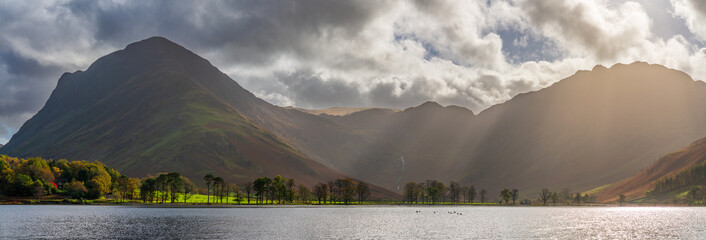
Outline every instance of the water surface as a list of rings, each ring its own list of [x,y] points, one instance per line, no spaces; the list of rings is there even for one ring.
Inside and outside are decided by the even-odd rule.
[[[588,238],[629,239],[703,239],[706,235],[706,208],[688,207],[479,207],[457,206],[431,207],[371,206],[259,208],[162,208],[123,206],[62,206],[21,205],[17,206],[0,206],[0,239],[30,238],[81,239],[143,239],[147,238],[186,239],[313,239],[327,238],[338,239],[525,239],[529,238],[584,239]]]

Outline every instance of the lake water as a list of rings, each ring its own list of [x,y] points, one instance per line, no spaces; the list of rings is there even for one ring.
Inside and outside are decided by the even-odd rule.
[[[52,238],[61,239],[139,239],[154,238],[177,239],[408,239],[525,239],[529,238],[584,239],[588,238],[613,239],[706,239],[706,208],[692,207],[471,207],[455,206],[433,207],[371,206],[256,208],[159,208],[128,206],[62,206],[20,205],[16,206],[0,206],[0,239]]]

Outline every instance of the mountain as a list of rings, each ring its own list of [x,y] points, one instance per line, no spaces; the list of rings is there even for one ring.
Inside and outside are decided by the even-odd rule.
[[[684,172],[688,169],[698,165],[706,163],[706,137],[692,143],[685,148],[668,154],[662,157],[657,161],[634,176],[618,182],[601,187],[593,191],[597,201],[604,202],[612,202],[617,201],[619,194],[625,195],[629,200],[646,197],[646,193],[653,190],[657,181],[666,177],[671,177]]]
[[[451,106],[444,107],[432,102],[398,112],[375,109],[365,110],[342,116],[327,116],[348,131],[362,134],[377,146],[384,146],[386,151],[369,150],[383,154],[358,154],[357,167],[336,168],[341,171],[393,189],[401,183],[434,179],[471,184],[493,190],[509,187],[522,189],[525,193],[533,193],[546,186],[553,189],[568,188],[574,191],[582,191],[630,177],[664,154],[706,135],[706,84],[692,79],[685,73],[657,65],[638,62],[629,65],[617,64],[608,69],[600,65],[589,71],[581,71],[544,89],[519,95],[504,103],[489,108],[476,115],[464,108]]]
[[[85,71],[64,74],[44,108],[23,126],[0,153],[18,156],[38,155],[43,157],[100,160],[128,174],[138,175],[160,171],[194,172],[188,177],[197,177],[212,169],[232,180],[267,175],[282,174],[307,184],[348,175],[396,191],[408,181],[440,180],[445,182],[454,181],[494,191],[504,188],[518,188],[524,193],[533,193],[544,187],[584,191],[633,176],[665,154],[706,135],[706,85],[681,72],[661,66],[637,62],[629,65],[617,64],[609,68],[597,66],[592,71],[581,71],[544,89],[520,95],[476,114],[465,108],[429,102],[402,110],[371,108],[337,108],[316,112],[272,105],[250,93],[204,59],[164,38],[155,37],[136,43],[98,60]]]
[[[311,159],[274,134],[250,120],[231,105],[234,100],[241,106],[271,106],[245,90],[206,60],[165,38],[154,37],[133,44],[99,59],[86,70],[63,74],[45,106],[21,127],[0,153],[13,156],[99,160],[131,176],[143,176],[160,172],[178,171],[197,182],[204,175],[212,172],[230,181],[241,182],[255,177],[281,175],[311,186],[315,184],[347,176]],[[373,191],[380,196],[396,196],[388,191],[374,187]],[[219,92],[214,91],[227,88],[227,99]]]
[[[5,145],[1,144],[0,144],[0,149]]]
[[[348,108],[342,107],[334,107],[323,109],[310,109],[298,108],[290,106],[289,107],[285,107],[285,108],[290,109],[294,109],[303,112],[315,115],[322,115],[324,114],[334,116],[343,116],[357,112],[371,109],[375,108],[365,107]],[[390,109],[388,110],[395,111],[399,111],[395,109]]]

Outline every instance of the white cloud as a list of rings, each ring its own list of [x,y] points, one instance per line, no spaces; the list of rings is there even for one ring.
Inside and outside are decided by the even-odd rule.
[[[706,2],[699,0],[670,0],[674,9],[674,14],[684,19],[687,26],[692,32],[700,37],[702,41],[706,41],[706,20]]]

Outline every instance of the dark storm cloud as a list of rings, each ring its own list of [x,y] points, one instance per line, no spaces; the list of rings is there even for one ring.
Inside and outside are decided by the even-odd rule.
[[[0,83],[3,87],[3,91],[0,95],[0,116],[15,115],[35,111],[42,106],[52,88],[54,87],[52,81],[45,80],[60,72],[59,66],[45,66],[33,59],[25,58],[11,51],[0,51],[0,65],[5,70],[0,73]]]
[[[86,0],[75,0],[64,5],[75,15],[92,23],[93,38],[117,46],[158,34],[202,51],[219,51],[224,61],[231,61],[240,64],[267,64],[274,58],[282,54],[293,54],[304,60],[318,57],[315,43],[329,37],[351,37],[364,28],[369,21],[386,9],[385,4],[375,1],[336,1],[314,0],[292,1],[192,1],[175,4],[169,1],[140,1],[140,4],[111,4],[103,2]]]

